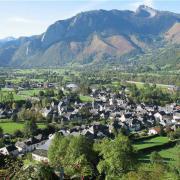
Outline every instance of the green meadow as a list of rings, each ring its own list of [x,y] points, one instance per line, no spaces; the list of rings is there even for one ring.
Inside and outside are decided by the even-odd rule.
[[[143,140],[139,142],[136,142],[134,145],[134,147],[138,150],[154,146],[160,145],[168,142],[170,140],[168,139],[170,138],[166,137],[158,136],[160,137],[155,137],[147,140]]]
[[[82,96],[81,94],[80,99],[82,102],[92,102],[93,100],[93,98],[89,96]]]
[[[19,123],[13,122],[0,122],[0,126],[3,130],[4,134],[5,133],[13,134],[16,130],[23,130],[24,126],[24,122],[17,122]],[[40,128],[44,128],[47,126],[45,124],[41,123],[37,123],[38,127]]]

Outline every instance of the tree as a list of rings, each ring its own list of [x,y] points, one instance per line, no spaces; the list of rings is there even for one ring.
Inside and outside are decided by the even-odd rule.
[[[94,151],[93,153],[92,148],[93,144],[92,141],[83,136],[80,136],[71,138],[71,140],[67,149],[67,153],[65,157],[65,163],[67,163],[67,165],[64,172],[72,176],[75,175],[78,177],[91,176],[93,173],[93,167],[92,163],[94,159]]]
[[[154,164],[154,163],[161,164],[163,161],[162,157],[160,155],[157,151],[155,151],[151,153],[150,158],[151,163]]]
[[[4,147],[5,146],[4,141],[4,139],[2,138],[0,138],[0,148]]]
[[[171,140],[178,139],[180,138],[180,128],[177,128],[174,132],[170,132],[168,135],[168,136]]]
[[[0,127],[0,137],[4,136],[3,135],[3,130],[1,126]]]
[[[38,180],[53,180],[58,179],[54,172],[53,168],[46,164],[39,164],[38,169],[37,167],[37,172]]]
[[[14,96],[12,92],[8,92],[7,99],[11,101],[9,102],[13,102],[14,98]]]
[[[18,115],[14,113],[14,115],[13,113],[11,117],[12,121],[17,122],[18,120]]]
[[[91,92],[91,90],[89,86],[83,83],[83,85],[82,83],[79,87],[79,93],[83,95],[89,95]]]
[[[47,89],[45,92],[45,96],[50,97],[54,97],[55,94],[53,89]]]
[[[14,88],[14,93],[17,95],[19,91],[18,90],[17,88]]]
[[[86,107],[82,107],[79,111],[80,115],[85,118],[87,118],[91,115],[90,110],[90,108],[85,106]]]
[[[14,109],[14,110],[18,108],[18,105],[15,101],[12,105],[12,109]]]
[[[102,157],[97,167],[99,172],[101,173],[105,173],[108,176],[112,177],[121,176],[122,174],[123,173],[133,169],[135,162],[135,152],[128,137],[122,135],[118,135],[113,141],[107,140],[103,140],[103,142],[99,145],[96,148],[96,149]]]
[[[159,135],[161,136],[165,136],[166,135],[166,131],[165,133],[163,126],[160,126],[160,130]]]
[[[175,158],[173,163],[172,164],[173,171],[179,176],[180,176],[180,145],[176,145],[176,150],[177,148],[176,153],[176,158]]]
[[[58,99],[62,99],[62,98],[64,95],[63,91],[60,89],[58,91],[57,97]]]
[[[149,164],[145,165],[147,164],[143,164],[136,170],[138,171],[131,171],[128,173],[123,175],[122,180],[162,180],[166,179],[165,176],[167,172],[163,165],[161,164]]]
[[[45,93],[43,92],[45,91],[39,91],[39,96],[42,97],[43,97]]]
[[[66,155],[66,151],[68,146],[70,142],[70,140],[67,136],[67,138],[65,138],[59,133],[57,133],[52,141],[52,142],[49,148],[48,153],[48,157],[50,161],[51,164],[55,167],[61,167],[63,165],[63,161],[62,161],[65,155]]]
[[[50,161],[51,165],[52,165],[58,169],[62,168],[63,167],[65,174],[71,177],[73,176],[76,177],[80,177],[89,176],[93,174],[93,162],[95,158],[94,153],[92,149],[93,143],[89,140],[83,136],[73,137],[64,137],[58,133],[53,140],[49,148],[48,153],[48,157]]]
[[[24,105],[25,109],[29,109],[33,106],[32,105],[31,101],[27,100]]]
[[[23,132],[19,130],[17,130],[14,132],[14,136],[17,137],[22,138],[23,136]]]
[[[34,136],[37,132],[38,129],[36,124],[35,120],[30,120],[25,122],[24,131],[24,135],[27,137]]]

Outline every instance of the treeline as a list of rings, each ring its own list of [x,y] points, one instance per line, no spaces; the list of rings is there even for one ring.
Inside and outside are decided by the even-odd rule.
[[[180,77],[179,73],[175,75],[166,73],[167,74],[156,74],[140,73],[142,74],[136,73],[123,73],[117,70],[109,69],[111,70],[107,70],[93,71],[93,73],[91,69],[91,71],[82,71],[82,77],[87,80],[88,80],[92,83],[98,80],[104,81],[105,83],[111,81],[118,81],[122,82],[129,81],[134,81],[147,83],[160,84],[175,85],[180,86],[180,80],[179,82]]]
[[[132,85],[129,85],[130,94],[130,98],[134,101],[138,103],[143,103],[153,105],[161,105],[163,106],[169,103],[175,102],[179,100],[179,96],[175,94],[173,95],[169,93],[164,91],[156,86],[155,84],[153,85],[145,84],[143,88],[139,89],[135,84],[130,84]]]

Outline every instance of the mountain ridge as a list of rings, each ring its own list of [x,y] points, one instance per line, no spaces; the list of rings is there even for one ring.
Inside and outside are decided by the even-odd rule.
[[[122,11],[118,10],[97,10],[79,13],[77,15],[65,20],[60,20],[49,26],[45,32],[39,35],[28,37],[21,37],[17,39],[3,43],[0,42],[0,66],[24,67],[47,66],[64,66],[70,63],[81,64],[88,64],[105,63],[113,61],[117,61],[127,54],[138,54],[146,52],[146,49],[150,49],[155,47],[158,48],[168,44],[179,44],[180,42],[179,38],[180,28],[179,24],[180,22],[180,14],[163,11],[159,11],[145,6],[140,6],[135,12],[127,10]]]

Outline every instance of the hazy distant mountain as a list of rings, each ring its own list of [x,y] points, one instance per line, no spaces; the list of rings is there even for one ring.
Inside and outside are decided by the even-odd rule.
[[[13,37],[5,37],[7,38],[0,39],[0,43],[3,43],[15,40],[17,39]]]
[[[180,44],[180,14],[155,10],[146,6],[140,6],[135,12],[126,10],[125,11],[115,10],[108,11],[104,10],[99,10],[80,13],[73,17],[65,20],[61,20],[56,22],[50,26],[48,28],[43,34],[30,37],[22,37],[12,41],[8,41],[4,43],[0,43],[0,66],[6,66],[30,67],[33,66],[63,66],[70,63],[81,64],[93,64],[104,63],[119,62],[120,64],[124,56],[131,58],[138,54],[142,54],[151,49],[165,47],[169,44]]]

